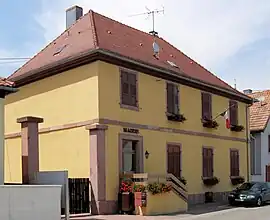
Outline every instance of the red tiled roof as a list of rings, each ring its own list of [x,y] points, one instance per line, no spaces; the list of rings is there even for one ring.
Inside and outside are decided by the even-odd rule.
[[[120,23],[90,10],[88,13],[81,17],[78,21],[51,43],[24,65],[10,76],[9,79],[13,79],[18,76],[22,76],[30,71],[37,69],[56,62],[79,54],[90,50],[101,49],[107,50],[121,55],[130,58],[153,65],[175,71],[184,74],[188,77],[194,78],[205,82],[231,91],[239,95],[243,95],[197,63],[160,37],[156,39],[156,41],[160,48],[160,58],[156,59],[153,55],[153,51],[152,47],[153,43],[153,36]],[[65,48],[57,55],[53,55],[57,50],[65,45]],[[180,69],[173,67],[167,63],[167,60],[176,64]]]
[[[10,87],[14,86],[14,82],[9,81],[5,78],[0,77],[0,86],[3,86]]]
[[[270,90],[267,90],[263,91],[257,92],[250,94],[250,97],[257,99],[264,97],[264,101],[254,103],[250,108],[250,130],[253,131],[257,131],[264,130],[267,125],[270,115]]]

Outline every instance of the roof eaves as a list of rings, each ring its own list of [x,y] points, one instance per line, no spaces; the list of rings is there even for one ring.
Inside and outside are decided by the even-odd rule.
[[[195,85],[199,85],[210,91],[215,90],[229,95],[240,99],[244,102],[249,104],[252,103],[252,98],[249,97],[243,94],[239,94],[235,92],[228,89],[222,88],[212,84],[196,79],[189,77],[185,74],[180,74],[177,72],[163,68],[159,66],[152,65],[148,63],[128,57],[122,55],[114,52],[102,49],[95,49],[91,50],[88,50],[78,55],[72,56],[67,58],[47,65],[38,69],[30,71],[22,75],[18,76],[13,79],[18,86],[27,84],[28,83],[57,73],[72,68],[92,62],[95,60],[101,60],[103,59],[109,62],[113,59],[117,60],[124,61],[124,62],[120,62],[121,64],[125,62],[129,64],[140,67],[142,69],[149,70],[157,72],[161,76],[167,75],[172,78],[177,79],[194,84]],[[38,77],[38,74],[43,75]]]

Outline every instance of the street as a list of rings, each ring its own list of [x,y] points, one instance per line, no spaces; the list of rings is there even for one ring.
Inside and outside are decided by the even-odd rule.
[[[181,214],[172,216],[135,216],[121,215],[101,216],[94,216],[82,218],[77,218],[83,220],[83,219],[102,220],[142,220],[140,219],[149,220],[194,220],[192,219],[201,220],[217,220],[215,219],[222,220],[245,220],[249,219],[268,220],[270,215],[270,205],[266,205],[268,206],[258,207],[260,208],[254,207],[247,208],[243,207],[229,207],[223,206],[224,209],[219,211],[214,211],[202,214],[198,213],[194,214],[189,213],[185,214]]]

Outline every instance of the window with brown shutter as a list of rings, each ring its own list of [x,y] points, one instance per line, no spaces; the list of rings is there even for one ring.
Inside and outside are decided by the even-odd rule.
[[[239,151],[237,150],[230,150],[230,176],[238,176],[240,175],[239,166]]]
[[[123,105],[135,107],[138,107],[138,100],[137,93],[138,95],[137,88],[137,74],[135,73],[129,72],[125,70],[121,70],[121,104]]]
[[[270,154],[270,135],[268,135],[268,151]]]
[[[231,125],[238,125],[238,105],[237,101],[231,100],[229,102],[229,106],[230,112],[229,110],[230,116],[230,121]]]
[[[178,85],[171,83],[167,83],[167,113],[175,114],[179,114],[179,90]]]
[[[214,168],[213,167],[214,162],[213,157],[213,149],[211,148],[203,148],[202,156],[203,160],[203,176],[204,178],[209,177],[213,177]]]
[[[205,120],[212,120],[212,98],[211,94],[203,92],[201,93],[202,107],[202,119]]]

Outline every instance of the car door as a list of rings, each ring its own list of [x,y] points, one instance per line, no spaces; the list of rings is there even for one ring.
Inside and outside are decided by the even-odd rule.
[[[265,186],[266,184],[266,186],[267,191],[266,189],[267,196],[267,201],[270,201],[270,182],[266,182]]]
[[[263,201],[269,201],[270,199],[270,188],[269,188],[267,183],[263,183],[261,187],[262,191],[262,193],[261,193],[263,196]]]

